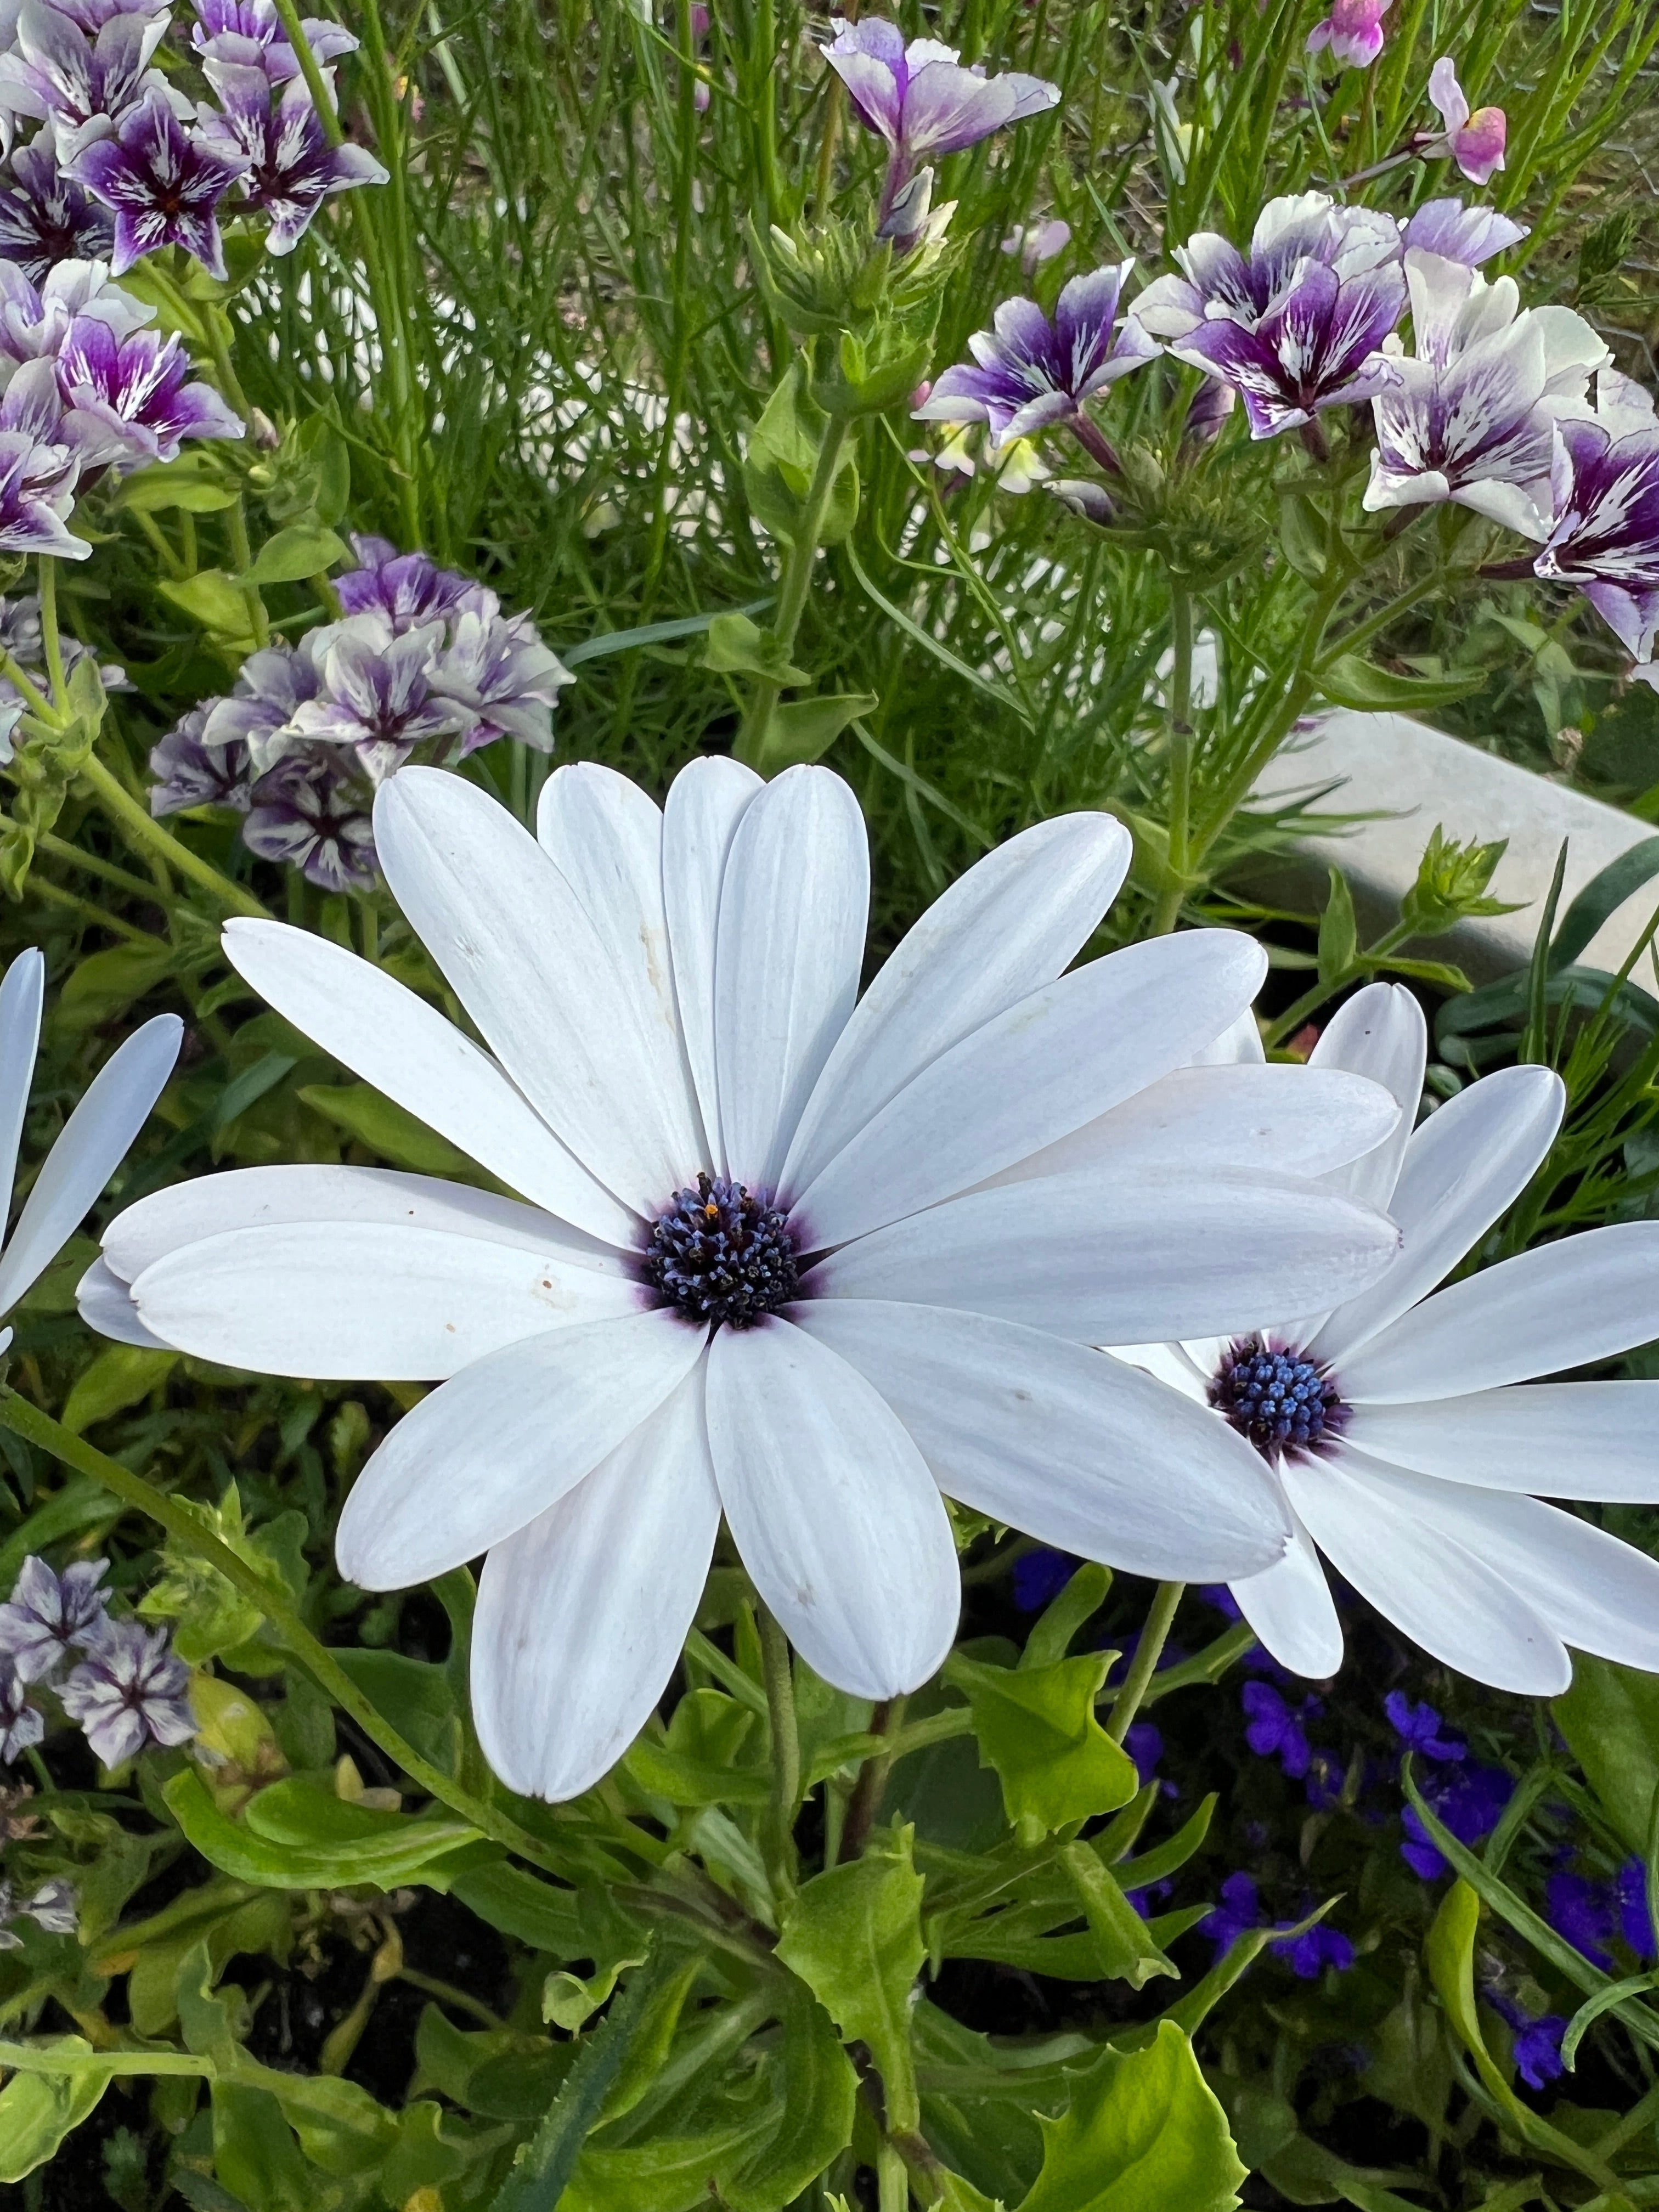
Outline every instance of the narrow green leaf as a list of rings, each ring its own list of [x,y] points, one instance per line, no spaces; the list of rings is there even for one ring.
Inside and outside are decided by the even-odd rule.
[[[654,1982],[649,1970],[636,1973],[597,2027],[582,2039],[576,2059],[534,2137],[520,2149],[506,2181],[491,2201],[489,2212],[553,2212],[570,2180],[581,2150],[618,2072]]]

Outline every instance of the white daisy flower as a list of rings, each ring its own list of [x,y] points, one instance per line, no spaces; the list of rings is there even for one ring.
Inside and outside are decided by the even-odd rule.
[[[232,923],[225,947],[236,969],[301,1030],[455,1143],[526,1202],[393,1171],[293,1166],[230,1172],[146,1198],[111,1228],[82,1310],[108,1332],[273,1374],[443,1382],[396,1426],[356,1480],[337,1534],[342,1572],[373,1589],[408,1586],[486,1553],[474,1629],[472,1696],[482,1744],[512,1786],[559,1800],[586,1789],[620,1756],[661,1695],[699,1601],[721,1515],[758,1591],[809,1663],[833,1684],[873,1699],[915,1687],[942,1663],[957,1627],[960,1582],[944,1492],[1051,1542],[1150,1576],[1247,1574],[1280,1555],[1288,1522],[1266,1463],[1225,1425],[1088,1347],[1110,1337],[1220,1329],[1354,1295],[1389,1262],[1397,1235],[1375,1210],[1306,1179],[1378,1142],[1398,1111],[1379,1087],[1345,1073],[1184,1066],[1248,1008],[1265,962],[1243,935],[1198,931],[1134,946],[1063,975],[1120,886],[1129,841],[1109,817],[1078,814],[1041,824],[981,860],[922,917],[858,1001],[869,890],[866,834],[853,792],[829,770],[797,767],[767,785],[727,760],[700,759],[676,780],[665,813],[627,779],[592,765],[560,769],[544,792],[537,840],[477,787],[441,771],[404,770],[377,798],[375,843],[392,892],[489,1047],[486,1053],[386,973],[324,939],[275,923]]]
[[[1532,1382],[1598,1363],[1659,1337],[1659,1222],[1621,1223],[1544,1244],[1438,1289],[1520,1194],[1550,1150],[1565,1105],[1565,1088],[1552,1070],[1520,1065],[1476,1081],[1413,1129],[1427,1048],[1423,1014],[1403,987],[1374,983],[1343,1006],[1316,1046],[1310,1066],[1361,1071],[1388,1085],[1406,1110],[1394,1136],[1376,1152],[1325,1178],[1349,1195],[1389,1209],[1402,1231],[1402,1249],[1385,1273],[1357,1296],[1302,1322],[1205,1343],[1121,1348],[1127,1358],[1214,1407],[1279,1473],[1297,1528],[1281,1561],[1231,1586],[1244,1615],[1273,1657],[1298,1674],[1325,1678],[1340,1666],[1344,1639],[1319,1554],[1416,1644],[1474,1680],[1523,1694],[1557,1695],[1571,1680],[1568,1645],[1648,1670],[1659,1670],[1659,1563],[1532,1492],[1566,1500],[1659,1503],[1659,1381]]]
[[[100,1194],[149,1115],[176,1062],[183,1030],[179,1017],[168,1013],[148,1021],[118,1048],[79,1101],[41,1167],[0,1257],[0,1316],[9,1314],[52,1262]],[[27,948],[15,957],[0,984],[0,1231],[8,1217],[42,1019],[46,963],[38,949]],[[0,1328],[0,1352],[10,1345],[13,1331]]]

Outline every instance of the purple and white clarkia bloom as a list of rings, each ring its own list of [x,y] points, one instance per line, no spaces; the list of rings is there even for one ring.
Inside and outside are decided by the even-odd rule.
[[[1540,577],[1576,584],[1639,665],[1651,663],[1659,625],[1659,425],[1652,398],[1642,386],[1612,368],[1602,368],[1597,378],[1594,416],[1561,420],[1556,424],[1551,527],[1534,568]]]
[[[93,1750],[106,1771],[126,1764],[149,1743],[174,1747],[197,1734],[197,1723],[189,1701],[190,1669],[172,1650],[166,1627],[148,1630],[137,1620],[109,1621],[84,1658],[65,1680],[58,1693],[66,1713],[82,1726]]]
[[[70,173],[113,210],[116,223],[112,270],[118,277],[145,255],[169,245],[179,245],[218,279],[226,275],[217,214],[220,204],[245,173],[246,164],[231,159],[184,129],[167,100],[152,94],[125,118],[113,138],[89,146],[69,166]]]
[[[438,690],[433,680],[434,662],[444,633],[435,625],[393,635],[382,617],[371,613],[347,617],[307,640],[307,648],[319,672],[317,696],[296,708],[286,733],[298,739],[351,748],[372,783],[378,784],[407,762],[417,745],[466,735],[474,720],[469,709]]]
[[[993,331],[975,333],[968,341],[976,365],[949,367],[938,379],[927,399],[913,410],[916,419],[988,424],[993,446],[1000,447],[1044,429],[1078,424],[1088,398],[1160,352],[1159,345],[1132,319],[1125,319],[1121,294],[1134,264],[1129,260],[1070,280],[1059,295],[1052,321],[1035,301],[1022,297],[1006,301],[995,310]]]
[[[237,674],[232,694],[210,702],[200,734],[209,749],[223,750],[241,744],[252,775],[262,776],[293,748],[293,719],[301,704],[316,699],[320,681],[309,637],[297,647],[280,640],[247,657]]]
[[[1385,40],[1382,20],[1392,0],[1332,0],[1330,13],[1310,31],[1305,44],[1310,53],[1328,49],[1333,59],[1344,67],[1358,69],[1369,66],[1380,52]]]
[[[246,813],[251,803],[249,758],[246,744],[235,738],[218,746],[208,744],[204,737],[209,709],[198,707],[187,713],[150,750],[149,766],[153,781],[148,799],[151,813],[157,818],[200,806],[223,806]]]
[[[1453,197],[1425,203],[1401,223],[1401,241],[1402,251],[1420,250],[1474,268],[1530,234],[1528,227],[1495,210],[1485,207],[1470,207]]]
[[[23,1682],[31,1684],[48,1678],[73,1651],[88,1650],[106,1624],[107,1593],[99,1587],[108,1568],[106,1559],[72,1562],[59,1577],[43,1558],[33,1554],[25,1560],[9,1600],[0,1607],[0,1651]]]
[[[307,230],[325,198],[360,185],[385,183],[388,172],[373,155],[349,142],[331,147],[304,80],[296,76],[278,88],[259,70],[213,62],[206,70],[222,106],[222,112],[204,104],[198,111],[198,141],[208,149],[243,167],[239,188],[250,208],[267,217],[266,246],[274,256],[289,252]]]
[[[258,70],[278,87],[301,76],[301,63],[287,35],[272,0],[191,0],[198,21],[191,27],[191,46],[204,66],[214,63]],[[360,41],[343,26],[322,19],[303,18],[300,27],[314,58],[323,65],[356,49]]]
[[[1404,262],[1411,297],[1414,355],[1389,347],[1386,384],[1373,401],[1376,440],[1364,505],[1371,511],[1454,501],[1537,541],[1549,535],[1556,422],[1586,410],[1589,378],[1611,360],[1607,348],[1589,324],[1568,308],[1550,306],[1522,311],[1517,285],[1507,276],[1490,283],[1464,264],[1413,250]]]
[[[16,1760],[23,1751],[40,1742],[45,1734],[45,1714],[28,1698],[26,1686],[9,1662],[0,1662],[0,1759],[9,1764]]]
[[[433,658],[428,679],[434,696],[453,702],[466,720],[461,750],[468,754],[505,736],[546,753],[553,750],[552,718],[561,689],[575,680],[523,614],[511,618],[467,608],[453,618],[448,644]]]
[[[26,145],[13,149],[7,175],[0,179],[0,261],[16,265],[36,285],[41,284],[56,265],[70,260],[107,260],[113,246],[113,221],[109,210],[76,183],[62,173],[48,130]]]
[[[1351,1198],[1388,1207],[1403,1233],[1401,1253],[1377,1282],[1332,1310],[1227,1342],[1127,1351],[1246,1436],[1278,1473],[1297,1527],[1287,1554],[1262,1574],[1231,1582],[1233,1595],[1269,1653],[1296,1673],[1324,1678],[1340,1666],[1344,1637],[1319,1554],[1413,1641],[1473,1680],[1522,1694],[1558,1695],[1571,1680],[1569,1645],[1650,1671],[1659,1669],[1659,1562],[1541,1499],[1659,1502],[1659,1382],[1533,1382],[1530,1378],[1596,1364],[1659,1334],[1659,1223],[1623,1223],[1540,1246],[1439,1288],[1522,1191],[1554,1141],[1565,1097],[1558,1076],[1535,1065],[1507,1068],[1473,1084],[1413,1129],[1427,1048],[1422,1010],[1403,987],[1375,983],[1348,1001],[1328,1025],[1310,1066],[1365,1073],[1387,1085],[1406,1109],[1394,1135],[1376,1152],[1325,1179]]]
[[[67,527],[85,450],[76,434],[78,425],[65,415],[58,386],[55,363],[38,359],[16,368],[0,398],[0,551],[47,554],[70,559],[87,559],[93,548]]]
[[[341,1571],[368,1588],[401,1588],[486,1552],[472,1652],[473,1706],[487,1756],[513,1787],[562,1800],[605,1773],[655,1706],[699,1602],[721,1512],[757,1589],[811,1666],[853,1695],[887,1698],[929,1678],[951,1647],[960,1604],[957,1558],[941,1491],[1060,1547],[1159,1576],[1251,1572],[1279,1556],[1285,1522],[1269,1468],[1226,1425],[1090,1349],[1115,1316],[1309,1310],[1374,1280],[1398,1240],[1375,1211],[1294,1178],[1374,1145],[1397,1112],[1375,1085],[1294,1069],[1267,1105],[1255,1070],[1163,1081],[1241,1014],[1265,972],[1261,948],[1239,933],[1196,930],[1133,946],[1065,975],[1123,880],[1130,841],[1103,814],[1048,820],[984,858],[925,914],[859,1001],[870,883],[866,830],[853,791],[828,769],[795,766],[767,784],[729,758],[700,757],[675,780],[664,811],[627,779],[592,764],[562,768],[544,787],[536,837],[477,787],[442,770],[405,769],[376,796],[374,839],[391,891],[486,1041],[483,1051],[386,971],[320,937],[276,923],[231,924],[227,957],[272,1006],[522,1196],[356,1167],[272,1167],[206,1177],[145,1198],[110,1226],[82,1309],[101,1328],[269,1373],[439,1381],[359,1476],[337,1534]]]
[[[51,129],[57,160],[66,170],[82,150],[114,132],[123,119],[149,98],[167,101],[166,80],[149,63],[167,27],[167,16],[121,14],[110,18],[90,40],[79,24],[46,0],[26,0],[17,21],[15,47],[0,57],[0,116],[41,118]]]
[[[366,779],[352,773],[351,762],[317,745],[283,758],[252,787],[243,840],[258,857],[295,868],[324,891],[337,893],[372,889],[379,875]]]
[[[1504,111],[1491,105],[1472,112],[1450,58],[1443,58],[1435,63],[1429,79],[1429,100],[1440,114],[1443,128],[1440,134],[1422,134],[1417,142],[1417,150],[1427,158],[1451,158],[1468,181],[1483,186],[1495,172],[1504,170],[1507,126]]]
[[[0,385],[8,380],[14,367],[31,360],[58,358],[78,319],[100,322],[118,338],[144,326],[154,319],[155,311],[109,282],[107,264],[99,261],[70,261],[53,266],[38,286],[17,264],[0,261]]]
[[[832,43],[821,51],[841,78],[860,118],[883,138],[890,154],[879,213],[885,220],[898,194],[923,166],[971,146],[1004,127],[1053,108],[1061,98],[1059,87],[1036,77],[1011,72],[990,77],[981,66],[962,67],[957,51],[930,40],[905,40],[900,28],[890,21],[871,18],[853,24],[836,20]]]
[[[58,381],[66,404],[82,419],[101,426],[106,445],[94,457],[128,468],[177,459],[183,439],[242,437],[245,425],[213,386],[192,377],[192,364],[179,337],[143,328],[121,337],[100,318],[82,314],[72,323],[57,358]]]
[[[1324,195],[1312,192],[1270,201],[1255,224],[1248,258],[1218,234],[1199,234],[1175,253],[1183,275],[1158,277],[1136,301],[1133,318],[1148,334],[1166,339],[1172,354],[1231,386],[1243,399],[1255,439],[1262,439],[1313,424],[1319,412],[1371,398],[1383,379],[1378,352],[1404,313],[1407,298],[1396,222],[1370,210],[1339,206]]]

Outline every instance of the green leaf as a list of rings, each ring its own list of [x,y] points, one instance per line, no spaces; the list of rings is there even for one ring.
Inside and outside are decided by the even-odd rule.
[[[418,1173],[445,1177],[471,1176],[477,1170],[469,1158],[410,1113],[368,1084],[334,1086],[314,1085],[302,1086],[296,1094],[300,1101],[393,1166]]]
[[[112,1343],[93,1358],[77,1376],[61,1413],[63,1425],[75,1435],[144,1399],[168,1374],[180,1356],[175,1352]]]
[[[236,647],[245,656],[253,647],[248,608],[236,584],[222,569],[209,568],[183,580],[161,580],[158,586],[161,594],[200,625]]]
[[[1155,1975],[1176,1977],[1179,1972],[1154,1942],[1146,1925],[1128,1902],[1118,1883],[1088,1844],[1075,1842],[1061,1846],[1059,1855],[1099,1949],[1103,1976],[1126,1981],[1138,1990]]]
[[[1280,545],[1288,564],[1300,575],[1310,581],[1319,581],[1325,574],[1328,538],[1325,518],[1308,495],[1289,488],[1280,490]]]
[[[258,587],[304,580],[348,558],[348,549],[332,530],[318,524],[301,522],[280,530],[263,544],[249,568],[235,580],[239,584]]]
[[[416,1660],[396,1652],[344,1646],[336,1652],[336,1659],[355,1683],[413,1747],[447,1774],[456,1773],[461,1751],[462,1730],[452,1682],[445,1666]]]
[[[1334,705],[1361,711],[1396,711],[1407,714],[1420,713],[1460,700],[1481,689],[1487,678],[1485,670],[1453,672],[1442,678],[1401,676],[1376,667],[1353,653],[1344,653],[1316,674],[1321,692]]]
[[[1232,2212],[1246,2170],[1237,2156],[1222,2107],[1204,2081],[1188,2038],[1167,2021],[1146,2050],[1127,2055],[1111,2051],[1075,2085],[1067,2111],[1058,2120],[1044,2120],[1042,2168],[1018,2212]]]
[[[188,449],[170,463],[151,465],[124,480],[117,493],[115,505],[131,511],[151,514],[175,509],[194,514],[218,512],[234,505],[238,495],[235,487],[225,482],[215,456]]]
[[[772,1786],[769,1771],[743,1756],[757,1735],[756,1716],[746,1707],[712,1687],[689,1692],[677,1705],[665,1735],[643,1735],[631,1747],[622,1765],[639,1786],[677,1805],[760,1804],[769,1801]]]
[[[125,1012],[171,972],[178,954],[164,939],[127,943],[82,957],[65,981],[53,1017],[55,1028],[70,1032],[101,1027]]]
[[[162,1794],[186,1839],[220,1870],[255,1886],[294,1890],[370,1885],[385,1889],[423,1878],[456,1852],[479,1840],[478,1831],[456,1820],[412,1819],[400,1814],[368,1815],[385,1826],[380,1832],[341,1841],[320,1832],[313,1843],[273,1842],[219,1813],[196,1771],[187,1768],[168,1781]],[[292,1814],[295,1802],[290,1796],[284,1806]]]
[[[821,1873],[804,1885],[783,1912],[776,1954],[810,1989],[848,2040],[866,2043],[882,2076],[890,2115],[897,2127],[915,2125],[916,2099],[910,2028],[911,1995],[925,1953],[920,1916],[924,1884],[912,1862],[913,1829],[902,1826],[874,1836],[860,1859]]]
[[[553,2212],[566,2191],[585,2142],[613,2084],[653,1986],[653,1976],[644,1971],[635,1975],[596,2028],[582,2038],[574,2065],[532,2140],[520,2148],[507,2179],[491,2201],[488,2212]]]
[[[1111,1570],[1094,1563],[1085,1563],[1073,1571],[1060,1591],[1044,1609],[1030,1632],[1018,1666],[1026,1672],[1064,1660],[1077,1632],[1103,1603],[1112,1583]]]
[[[817,762],[848,724],[870,714],[880,703],[876,694],[828,694],[775,705],[770,712],[762,742],[762,756],[766,773],[774,774],[788,766]]]
[[[581,1956],[575,1892],[557,1887],[503,1860],[469,1869],[452,1881],[449,1893],[486,1923],[532,1948],[560,1957]]]
[[[1659,873],[1659,836],[1641,841],[1599,871],[1571,901],[1555,931],[1549,949],[1549,968],[1556,972],[1576,962],[1607,921],[1631,896]]]
[[[1328,872],[1329,885],[1327,902],[1321,920],[1318,941],[1317,971],[1320,982],[1328,989],[1335,988],[1348,976],[1355,963],[1358,952],[1358,930],[1352,894],[1341,872],[1333,866]]]
[[[1136,1795],[1139,1783],[1132,1760],[1097,1723],[1093,1705],[1110,1661],[1098,1652],[1016,1672],[956,1655],[947,1662],[945,1678],[969,1698],[982,1765],[994,1768],[1001,1783],[1006,1816],[1012,1824],[1028,1817],[1050,1830],[1121,1807]]]
[[[250,2212],[316,2212],[318,2179],[301,2154],[276,2099],[262,2088],[216,2081],[212,2093],[213,2154],[216,2173]]]
[[[796,688],[811,682],[810,674],[793,665],[781,642],[771,631],[762,629],[742,612],[732,611],[715,616],[708,623],[703,665],[714,672],[746,674],[771,680],[784,688]]]
[[[1583,1653],[1575,1653],[1571,1686],[1552,1706],[1555,1722],[1612,1822],[1630,1850],[1645,1857],[1655,1792],[1659,1790],[1659,1678]]]
[[[78,2058],[83,2052],[89,2064],[67,2073],[16,2072],[0,2092],[0,2183],[17,2183],[53,2157],[66,2136],[95,2109],[112,2078],[107,2069],[98,2067],[91,2045],[74,2035],[52,2039],[40,2046],[43,2052]]]
[[[829,428],[828,418],[805,392],[803,360],[796,356],[771,395],[745,446],[743,477],[750,507],[769,534],[789,545],[802,519],[823,439]],[[837,461],[834,485],[817,527],[818,544],[838,543],[850,532],[857,514],[859,491],[854,441],[848,440]]]
[[[856,2097],[856,2075],[823,2008],[803,1989],[792,1989],[782,2014],[783,2044],[777,2063],[773,2106],[779,2116],[777,2131],[763,2149],[722,2179],[721,2196],[732,2212],[770,2212],[792,2203],[845,2149],[852,2136]]]

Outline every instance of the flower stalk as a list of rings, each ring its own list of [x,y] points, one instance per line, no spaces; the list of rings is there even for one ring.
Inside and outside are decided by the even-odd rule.
[[[800,1797],[800,1755],[790,1650],[785,1633],[766,1605],[757,1605],[757,1623],[769,1711],[772,1751],[772,1794],[767,1856],[774,1894],[781,1905],[795,1893],[795,1870],[793,1831]]]
[[[791,655],[809,591],[824,520],[852,423],[845,418],[832,416],[827,422],[811,486],[785,563],[774,629],[780,661],[787,662]],[[733,751],[735,759],[764,775],[769,772],[768,729],[782,687],[776,678],[758,678]]]
[[[1122,1744],[1148,1691],[1185,1588],[1182,1582],[1159,1583],[1122,1687],[1113,1705],[1107,1730],[1113,1741]]]

